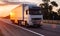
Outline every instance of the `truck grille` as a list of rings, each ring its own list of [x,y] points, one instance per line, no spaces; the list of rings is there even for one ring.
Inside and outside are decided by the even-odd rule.
[[[41,18],[32,18],[32,22],[35,24],[39,24],[41,22]]]

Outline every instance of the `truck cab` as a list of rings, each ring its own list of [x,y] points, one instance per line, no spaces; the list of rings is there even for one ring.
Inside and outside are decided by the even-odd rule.
[[[25,13],[26,17],[24,17],[24,19],[27,23],[28,25],[33,26],[40,26],[43,19],[43,17],[42,13],[40,9],[40,7],[36,6],[31,6],[33,7],[28,7],[28,9],[26,9],[26,15]],[[25,20],[25,18],[26,18],[26,19]]]

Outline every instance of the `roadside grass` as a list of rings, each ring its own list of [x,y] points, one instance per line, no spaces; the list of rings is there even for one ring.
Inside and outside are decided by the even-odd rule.
[[[60,25],[60,20],[43,20],[42,22],[45,24],[53,24]]]

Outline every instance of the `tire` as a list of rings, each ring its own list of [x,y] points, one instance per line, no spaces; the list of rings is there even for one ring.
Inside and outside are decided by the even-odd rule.
[[[14,20],[11,20],[13,24],[14,22],[15,24]]]
[[[28,26],[27,21],[21,21],[20,24],[22,26],[27,27]]]
[[[39,24],[41,25],[38,24],[35,24],[34,26],[35,28],[39,28],[43,25]]]
[[[19,20],[18,23],[18,25],[28,27],[29,26],[27,22],[28,21],[23,21]]]
[[[22,26],[22,22],[21,24],[22,21],[18,20],[18,25]]]
[[[25,26],[28,27],[29,26],[26,20],[25,22]]]

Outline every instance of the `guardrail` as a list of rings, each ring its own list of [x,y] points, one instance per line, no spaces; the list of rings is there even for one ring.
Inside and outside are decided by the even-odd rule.
[[[43,23],[55,24],[60,24],[60,20],[42,20]]]

